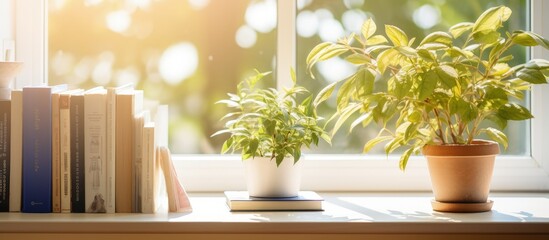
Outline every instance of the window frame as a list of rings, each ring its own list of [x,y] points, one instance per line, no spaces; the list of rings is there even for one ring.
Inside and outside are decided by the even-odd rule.
[[[336,154],[311,154],[305,156],[302,181],[302,189],[321,191],[429,191],[431,187],[426,162],[422,156],[412,157],[405,172],[398,170],[398,160],[396,156],[358,154],[354,155]],[[498,156],[496,163],[491,189],[495,191],[549,191],[549,147],[543,145],[549,141],[549,124],[549,109],[542,105],[549,102],[549,84],[534,86],[531,96],[531,110],[535,118],[531,120],[530,127],[531,156]],[[25,67],[13,86],[19,88],[26,85],[42,85],[47,83],[47,0],[38,1],[32,0],[0,0],[1,1],[10,1],[15,5],[14,29],[16,41],[16,59],[25,62]],[[240,161],[240,155],[184,155],[174,154],[173,159],[180,178],[188,191],[219,191],[245,189],[244,168]],[[277,71],[277,84],[279,88],[290,85],[289,67],[295,66],[296,56],[295,26],[296,0],[277,1],[278,6]],[[531,30],[549,39],[549,14],[542,14],[549,11],[549,1],[531,0]],[[549,51],[536,46],[530,50],[532,58],[540,58],[549,59]]]

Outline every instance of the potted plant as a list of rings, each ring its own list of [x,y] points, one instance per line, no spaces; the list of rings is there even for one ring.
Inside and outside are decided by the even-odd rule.
[[[266,89],[258,88],[256,83],[270,73],[260,73],[240,83],[235,94],[228,93],[229,99],[218,101],[235,110],[223,116],[221,120],[229,119],[225,125],[225,129],[217,132],[211,136],[227,133],[231,135],[225,142],[222,147],[222,153],[240,151],[247,171],[247,187],[250,196],[259,197],[290,197],[297,196],[300,186],[301,150],[303,146],[308,148],[313,144],[317,145],[320,138],[330,143],[330,137],[318,124],[319,119],[312,103],[312,95],[304,88],[296,85],[295,74],[292,70],[292,78],[294,85],[282,92],[272,88]],[[305,94],[307,94],[303,101],[298,100]]]
[[[330,97],[337,88],[337,111],[334,115],[334,133],[347,120],[352,119],[351,129],[360,124],[365,126],[372,122],[380,123],[381,129],[378,135],[365,144],[363,152],[368,152],[374,145],[386,142],[384,151],[388,154],[399,148],[406,149],[400,157],[399,168],[404,170],[411,154],[423,153],[428,160],[435,200],[432,205],[435,210],[448,211],[485,211],[491,209],[491,202],[487,200],[495,156],[499,151],[498,143],[507,148],[507,136],[500,130],[505,128],[509,120],[525,120],[533,117],[529,110],[517,102],[532,85],[546,83],[549,70],[548,60],[535,59],[523,64],[511,66],[512,55],[505,54],[513,45],[532,46],[540,45],[549,49],[549,41],[532,32],[520,30],[501,34],[500,29],[511,14],[511,10],[503,5],[486,10],[475,22],[462,22],[451,27],[448,32],[433,32],[420,41],[416,41],[399,28],[391,25],[385,25],[385,36],[376,34],[376,24],[369,18],[363,25],[360,34],[352,34],[334,43],[324,42],[313,48],[307,58],[308,69],[313,77],[311,70],[316,63],[338,56],[344,56],[345,60],[357,66],[357,70],[352,76],[326,86],[313,101],[316,106]],[[493,141],[477,140],[479,134],[485,134]],[[378,81],[384,83],[385,89],[377,89],[373,84]],[[496,124],[493,128],[482,125],[487,119]]]

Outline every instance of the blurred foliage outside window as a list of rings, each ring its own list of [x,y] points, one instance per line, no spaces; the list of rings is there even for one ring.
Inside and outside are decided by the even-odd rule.
[[[222,128],[218,119],[229,111],[225,106],[214,103],[236,89],[238,82],[253,74],[253,70],[266,71],[275,69],[276,35],[276,0],[48,0],[48,67],[50,84],[68,83],[75,88],[90,88],[96,86],[116,86],[130,82],[135,83],[137,89],[145,89],[145,97],[170,106],[170,147],[173,153],[188,154],[216,154],[220,152],[224,137],[209,138],[211,134]],[[305,59],[309,51],[321,41],[333,41],[353,31],[359,31],[363,21],[372,17],[379,26],[386,24],[396,25],[417,38],[422,38],[431,31],[446,30],[456,22],[473,21],[488,7],[506,5],[513,10],[512,20],[508,21],[509,29],[528,29],[528,1],[522,0],[298,0],[296,24],[297,34],[297,70],[299,84],[305,86],[315,94],[328,83],[350,75],[354,68],[340,60],[329,61],[318,65],[315,81],[306,74]],[[333,146],[322,146],[312,149],[311,153],[361,154],[363,144],[378,132],[373,124],[368,128],[363,129],[357,128],[349,135],[343,129],[334,137]],[[529,153],[529,130],[527,122],[511,123],[506,131],[512,144],[505,154],[521,155]],[[319,113],[328,118],[334,109],[333,104],[328,103],[321,106]],[[518,48],[514,50],[515,61],[524,61],[527,56],[525,48]],[[276,87],[272,78],[264,82],[264,87]]]

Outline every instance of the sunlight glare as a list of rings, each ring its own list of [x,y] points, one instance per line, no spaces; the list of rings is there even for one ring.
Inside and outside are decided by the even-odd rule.
[[[256,31],[263,33],[267,33],[272,31],[276,27],[277,23],[277,10],[276,5],[277,3],[273,0],[266,0],[258,2],[254,2],[246,8],[245,18],[246,24],[252,28]]]
[[[255,31],[247,25],[243,25],[237,30],[235,38],[237,45],[241,47],[242,48],[249,48],[255,45],[257,39],[257,35]]]
[[[317,17],[313,12],[306,10],[301,12],[300,12],[297,17],[296,22],[297,33],[302,37],[311,37],[315,35],[317,33],[318,29],[319,22]]]
[[[128,29],[131,23],[131,17],[129,13],[127,11],[123,10],[118,10],[120,11],[115,11],[110,13],[106,16],[106,20],[107,26],[110,30],[118,33],[122,33]]]
[[[344,4],[348,9],[361,8],[364,4],[365,0],[344,0]]]
[[[102,3],[104,1],[102,0],[85,0],[84,3],[84,4],[86,7],[98,5]]]
[[[413,20],[416,25],[423,29],[430,29],[441,21],[441,16],[440,11],[436,8],[428,4],[425,4],[419,8],[414,11],[413,16]]]
[[[345,35],[344,29],[343,28],[340,22],[332,18],[328,18],[330,19],[325,19],[320,21],[319,35],[322,40],[323,41],[327,41],[334,42]]]
[[[200,10],[205,8],[206,7],[207,7],[210,2],[210,0],[188,0],[189,5],[195,10]]]
[[[196,47],[192,43],[186,42],[180,42],[180,43],[173,45],[169,47],[165,50],[160,58],[158,65],[160,74],[166,83],[173,85],[177,85],[182,81],[193,75],[197,69],[199,61],[198,60],[198,52]]]
[[[337,57],[324,61],[318,63],[318,70],[325,79],[330,82],[335,82],[342,79],[346,78],[356,72],[356,67],[347,62],[339,57]],[[336,71],[333,70],[336,69]]]
[[[349,10],[344,13],[343,12],[342,20],[343,24],[348,32],[351,32],[360,33],[361,29],[363,23],[367,18],[366,14],[361,10],[355,9],[357,10]]]

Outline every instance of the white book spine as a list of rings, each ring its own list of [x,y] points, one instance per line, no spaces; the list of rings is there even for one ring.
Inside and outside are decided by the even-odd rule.
[[[159,166],[156,157],[155,127],[154,123],[147,123],[144,128],[143,137],[143,165],[142,174],[143,178],[142,191],[142,213],[155,213],[157,209],[157,203],[156,198],[158,195],[157,191],[158,187],[157,185],[159,181],[158,176]]]
[[[106,169],[107,177],[106,208],[107,213],[115,213],[115,188],[116,184],[115,180],[116,154],[115,148],[116,138],[115,130],[116,120],[116,89],[108,89],[107,94],[106,117]]]
[[[106,183],[107,179],[106,168],[106,93],[98,92],[100,93],[87,93],[84,97],[84,135],[85,145],[84,149],[85,163],[85,196],[86,212],[101,213],[106,213],[105,198],[107,192]]]
[[[21,212],[21,198],[22,176],[22,90],[14,90],[11,94],[11,132],[10,139],[11,137],[10,156],[10,185],[9,208],[10,212]]]
[[[61,213],[71,213],[71,192],[70,151],[70,111],[69,107],[70,95],[66,94],[62,94],[60,97],[60,150],[61,161],[60,163],[61,183]]]

